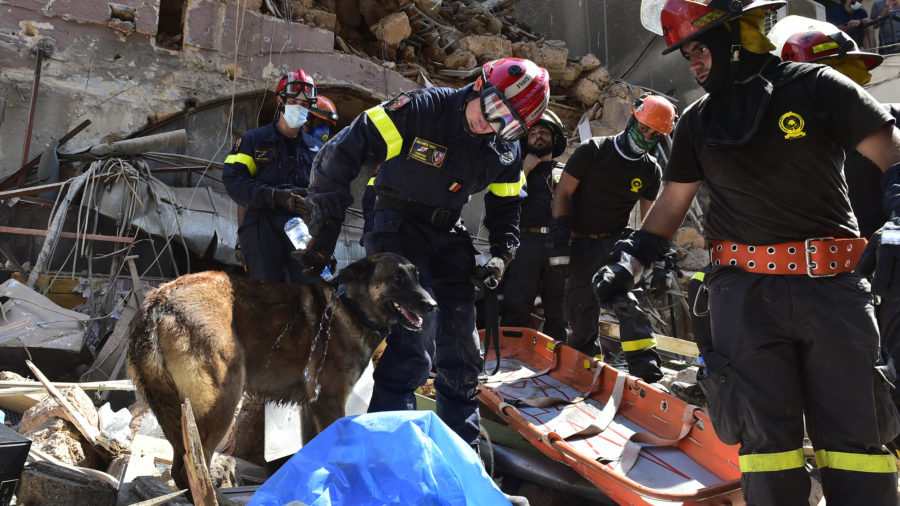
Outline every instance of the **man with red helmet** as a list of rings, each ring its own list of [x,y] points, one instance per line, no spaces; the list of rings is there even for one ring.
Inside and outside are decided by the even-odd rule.
[[[828,66],[783,62],[769,52],[775,47],[762,32],[766,10],[784,6],[782,1],[711,1],[667,0],[659,17],[669,52],[679,50],[707,94],[687,108],[677,126],[664,178],[667,182],[640,230],[616,245],[612,261],[595,275],[595,293],[601,301],[630,288],[639,273],[669,250],[668,241],[681,224],[700,185],[705,184],[710,196],[703,232],[711,247],[713,270],[705,276],[712,330],[712,344],[703,357],[707,368],[698,376],[717,435],[725,442],[739,445],[743,492],[748,504],[807,504],[811,484],[803,453],[804,424],[814,448],[828,504],[898,504],[896,462],[881,446],[900,431],[897,412],[890,400],[891,372],[880,349],[869,284],[851,271],[864,245],[851,209],[842,172],[844,150],[857,149],[885,171],[886,198],[895,212],[900,211],[900,135],[891,116],[860,87]]]
[[[550,239],[549,230],[553,192],[564,164],[553,160],[564,152],[567,145],[563,124],[555,113],[547,109],[538,121],[531,127],[521,142],[524,153],[523,168],[526,180],[525,188],[527,195],[523,201],[520,219],[521,244],[505,276],[501,309],[502,322],[504,326],[531,327],[536,296],[540,295],[544,313],[543,333],[559,341],[565,341],[567,336],[566,321],[563,312],[564,285],[569,259],[568,246],[556,248]]]
[[[866,157],[855,151],[847,151],[844,170],[851,205],[859,223],[861,236],[871,238],[855,270],[858,273],[872,279],[872,292],[880,298],[877,310],[882,345],[886,347],[895,365],[900,363],[900,269],[895,269],[895,265],[900,261],[900,246],[881,240],[886,229],[890,235],[900,229],[900,222],[894,220],[888,225],[884,224],[890,220],[891,211],[885,207],[882,197],[883,191],[881,187],[882,171]],[[782,59],[791,61],[827,64],[862,86],[872,79],[869,71],[882,63],[884,57],[878,54],[860,51],[853,39],[835,27],[810,20],[816,27],[789,35],[782,48]],[[900,104],[881,104],[896,120],[900,122]],[[895,388],[893,392],[894,404],[900,407],[900,392]],[[890,444],[894,452],[900,451],[900,440],[896,438]],[[778,23],[789,22],[790,18],[785,18]]]
[[[473,444],[479,440],[479,419],[476,390],[482,364],[475,324],[475,289],[470,280],[476,271],[475,252],[469,233],[460,219],[460,211],[471,195],[486,188],[484,224],[490,232],[490,258],[484,267],[498,282],[519,244],[519,212],[524,181],[518,141],[541,116],[549,100],[549,72],[526,59],[506,58],[485,63],[477,81],[461,89],[429,88],[404,93],[363,113],[322,147],[313,164],[309,198],[312,240],[300,258],[314,272],[320,270],[332,253],[347,207],[352,203],[350,185],[365,164],[381,164],[373,184],[376,194],[371,230],[364,239],[367,253],[390,251],[407,257],[419,270],[420,283],[434,295],[440,310],[421,321],[421,334],[395,325],[387,337],[387,347],[376,369],[369,411],[416,409],[415,390],[427,380],[433,361],[438,374],[435,383],[438,416],[466,441]]]
[[[302,281],[310,278],[303,275],[302,266],[290,256],[294,248],[284,230],[285,223],[301,211],[301,197],[308,186],[310,169],[319,145],[303,128],[311,108],[317,99],[316,87],[312,78],[301,68],[284,75],[279,81],[275,91],[278,115],[273,123],[245,132],[235,143],[232,151],[224,160],[223,181],[230,196],[246,210],[239,225],[238,235],[245,264],[251,277],[271,282]]]
[[[660,363],[647,321],[645,326],[638,324],[642,318],[636,305],[622,299],[616,306],[621,318],[623,344],[605,340],[598,341],[599,306],[592,293],[591,276],[604,265],[613,246],[626,229],[631,211],[639,201],[642,217],[648,212],[660,189],[661,169],[652,153],[661,137],[671,134],[676,116],[675,107],[664,97],[657,95],[643,95],[635,101],[631,116],[624,130],[615,136],[593,138],[580,145],[568,160],[554,196],[553,203],[551,233],[558,246],[571,244],[570,270],[567,282],[565,303],[567,318],[573,326],[568,345],[591,355],[603,351],[604,361],[619,364],[622,351],[632,373],[652,383],[662,378]]]

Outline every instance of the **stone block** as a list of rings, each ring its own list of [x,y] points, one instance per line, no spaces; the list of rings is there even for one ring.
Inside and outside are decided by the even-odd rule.
[[[89,443],[84,440],[73,424],[61,418],[50,418],[41,425],[29,431],[21,433],[33,441],[32,447],[50,455],[67,464],[85,467],[91,467],[99,462],[100,458],[92,449]]]
[[[477,61],[475,55],[469,51],[460,51],[458,50],[445,59],[444,64],[447,69],[456,70],[467,70],[477,66]]]
[[[549,70],[563,70],[566,66],[568,56],[569,52],[564,41],[558,40],[549,40],[542,44],[537,46],[534,57],[534,62],[543,67]]]
[[[589,53],[584,55],[579,62],[582,67],[585,71],[593,69],[601,65],[600,61],[593,53]]]
[[[70,420],[68,413],[52,397],[48,396],[23,414],[20,430],[21,434],[38,427],[48,420],[55,417]],[[88,395],[79,387],[72,387],[68,388],[61,388],[60,391],[78,412],[83,416],[86,421],[95,427],[98,427],[98,416],[97,411]]]
[[[534,61],[536,50],[537,52],[537,47],[534,43],[530,42],[521,42],[515,42],[512,44],[513,56],[515,57],[528,59]]]
[[[589,79],[583,78],[578,80],[571,90],[571,96],[572,96],[586,106],[591,106],[599,100],[600,96],[600,89],[598,85]]]
[[[506,57],[512,54],[512,42],[502,37],[494,35],[470,35],[459,40],[457,49],[461,51],[468,51],[472,53],[478,61],[484,61]]]
[[[411,35],[412,31],[407,14],[401,11],[390,14],[382,18],[376,23],[370,26],[370,31],[374,34],[377,39],[386,43],[390,46],[395,47],[399,45],[401,41],[407,38]]]
[[[23,472],[21,481],[16,496],[18,506],[66,505],[116,506],[117,500],[117,490],[113,485],[107,482],[80,472],[47,462],[37,462],[33,465],[26,467]]]
[[[600,118],[601,121],[607,124],[617,132],[623,131],[631,115],[632,101],[623,99],[617,96],[613,96],[605,98],[603,107]]]
[[[584,78],[590,80],[596,84],[601,87],[605,86],[610,83],[611,79],[608,70],[604,67],[598,66],[589,72],[585,72]]]

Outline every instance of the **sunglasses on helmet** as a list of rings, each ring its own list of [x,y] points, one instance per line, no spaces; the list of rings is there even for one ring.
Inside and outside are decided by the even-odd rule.
[[[526,134],[527,130],[526,124],[509,104],[503,94],[494,87],[489,85],[484,87],[480,97],[481,110],[485,120],[491,127],[499,137],[505,141],[514,141],[521,138]]]
[[[317,91],[315,86],[309,83],[301,81],[293,81],[288,83],[287,83],[281,91],[282,94],[290,98],[296,98],[302,93],[304,97],[310,100],[315,101],[317,97]]]

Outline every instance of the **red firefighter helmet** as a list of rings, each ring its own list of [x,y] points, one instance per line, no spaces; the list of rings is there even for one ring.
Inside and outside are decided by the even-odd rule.
[[[309,113],[323,120],[333,126],[337,125],[338,114],[334,103],[326,97],[319,95],[314,106]]]
[[[276,95],[281,95],[285,97],[296,98],[301,94],[308,100],[315,102],[317,98],[317,90],[313,79],[302,69],[298,69],[282,76],[278,83],[275,91]]]
[[[667,0],[660,14],[660,22],[667,47],[662,54],[666,54],[679,48],[686,42],[727,21],[739,18],[744,13],[760,8],[768,10],[779,8],[787,4],[785,0]]]
[[[484,63],[482,70],[482,75],[476,80],[475,89],[481,92],[481,105],[485,120],[489,122],[501,138],[510,142],[522,137],[530,126],[537,122],[545,110],[549,101],[549,86],[550,80],[548,71],[529,60],[520,58],[504,58]]]
[[[884,56],[874,53],[860,51],[855,41],[844,32],[836,29],[836,32],[829,34],[817,29],[813,29],[793,34],[785,42],[782,48],[781,56],[783,60],[799,62],[818,63],[845,56],[852,56],[862,60],[868,71],[882,64]]]
[[[663,97],[658,95],[644,95],[635,101],[632,113],[637,120],[641,123],[664,135],[668,135],[672,132],[676,115],[676,110],[674,106],[670,101]]]

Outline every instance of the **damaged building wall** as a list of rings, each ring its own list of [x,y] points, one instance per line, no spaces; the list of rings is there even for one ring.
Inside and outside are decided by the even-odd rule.
[[[183,22],[171,27],[171,14],[160,16],[171,3],[125,0],[116,4],[95,0],[85,2],[12,0],[0,6],[0,178],[20,168],[35,64],[35,47],[40,44],[50,49],[43,60],[29,159],[41,151],[51,139],[60,137],[87,118],[93,123],[65,146],[65,150],[123,138],[165,116],[227,95],[271,88],[282,73],[297,67],[308,69],[320,85],[349,86],[382,98],[419,85],[391,70],[359,56],[334,51],[334,32],[262,14],[258,3],[205,0],[177,3],[183,7]],[[227,146],[232,135],[223,129],[219,142]]]

